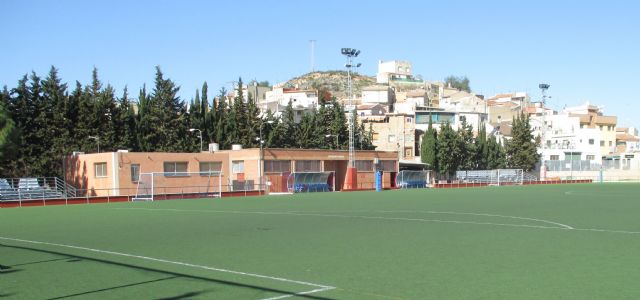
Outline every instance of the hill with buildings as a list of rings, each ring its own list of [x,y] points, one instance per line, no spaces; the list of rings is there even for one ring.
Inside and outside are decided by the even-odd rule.
[[[334,96],[338,98],[342,98],[346,96],[347,71],[317,71],[315,72],[311,72],[292,79],[284,83],[277,85],[278,87],[293,88],[304,90],[325,90],[330,92]],[[353,90],[354,94],[360,94],[363,87],[374,85],[376,81],[375,77],[363,75],[354,72],[352,75]]]

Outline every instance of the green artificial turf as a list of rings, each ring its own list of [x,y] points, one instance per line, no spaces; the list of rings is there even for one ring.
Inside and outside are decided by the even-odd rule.
[[[127,298],[150,299],[260,299],[284,297],[309,292],[288,298],[332,299],[640,299],[640,207],[640,184],[574,184],[567,185],[527,186],[361,192],[323,193],[254,197],[58,206],[0,209],[0,297],[23,299],[120,299]]]

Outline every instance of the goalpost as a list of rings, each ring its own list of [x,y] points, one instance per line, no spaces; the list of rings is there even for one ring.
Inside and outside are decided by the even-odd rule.
[[[292,172],[287,179],[287,188],[290,193],[311,192],[324,192],[335,191],[335,179],[334,172]]]
[[[396,186],[402,189],[415,188],[424,188],[428,187],[431,180],[431,170],[401,170],[396,176]]]
[[[136,189],[136,194],[132,201],[154,201],[160,196],[164,199],[180,197],[199,198],[220,198],[222,195],[222,172],[214,171],[208,172],[185,172],[167,173],[161,172],[139,173],[139,176]]]

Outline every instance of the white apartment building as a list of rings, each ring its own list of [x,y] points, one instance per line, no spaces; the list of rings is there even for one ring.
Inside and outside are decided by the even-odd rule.
[[[259,107],[262,113],[266,113],[268,109],[277,116],[281,115],[291,101],[294,112],[294,118],[296,122],[299,122],[306,111],[310,111],[318,107],[318,95],[316,90],[301,90],[281,87],[279,88],[273,88],[273,90],[266,92],[264,100],[259,102]]]
[[[388,84],[390,80],[397,79],[406,78],[410,78],[412,75],[412,66],[410,62],[406,61],[400,61],[394,60],[385,62],[381,60],[378,63],[377,83],[382,84]]]
[[[591,160],[600,161],[603,155],[600,145],[601,137],[599,130],[595,128],[589,128],[581,127],[579,116],[573,116],[567,113],[543,116],[531,116],[530,121],[534,136],[544,136],[543,145],[541,150],[542,160],[560,161],[571,160]],[[543,134],[543,121],[547,124],[546,130]]]
[[[379,104],[388,105],[392,103],[393,99],[393,92],[388,86],[384,85],[372,85],[374,86],[363,87],[361,93],[362,93],[361,104]]]

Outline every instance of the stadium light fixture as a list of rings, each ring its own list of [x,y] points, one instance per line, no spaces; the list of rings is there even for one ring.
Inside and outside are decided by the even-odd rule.
[[[198,131],[200,140],[200,152],[202,151],[203,141],[202,135],[202,131],[200,129],[194,128],[190,128],[189,131],[190,132]]]
[[[97,152],[100,153],[100,140],[99,136],[88,136],[89,139],[92,139],[96,141],[97,143]]]

